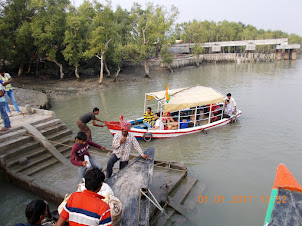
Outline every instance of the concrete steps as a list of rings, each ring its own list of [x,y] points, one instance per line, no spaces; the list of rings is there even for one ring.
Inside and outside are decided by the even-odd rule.
[[[63,125],[60,119],[53,119],[51,120],[47,120],[49,121],[39,123],[35,125],[32,125],[38,129],[40,131],[44,129],[46,129],[50,127],[56,126],[57,125],[61,125],[59,124]]]
[[[33,140],[32,142],[27,143],[23,145],[18,146],[7,151],[2,155],[3,160],[8,161],[14,158],[22,157],[22,155],[40,146],[40,143],[37,141]]]
[[[30,169],[32,169],[36,167],[34,166],[44,165],[45,162],[47,162],[52,159],[52,160],[56,160],[56,162],[60,162],[55,158],[54,158],[52,154],[48,152],[45,148],[41,147],[39,147],[31,152],[30,155],[25,156],[23,157],[28,159],[25,165],[21,165],[16,162],[17,161],[10,163],[12,164],[7,166],[9,167],[12,166],[11,170],[16,173],[19,172],[19,173],[23,173],[28,176],[31,176],[26,172]],[[71,154],[71,148],[64,146],[59,147],[61,148],[56,147],[59,152],[63,154],[64,157],[69,158],[70,158]],[[34,171],[30,170],[30,174],[32,174],[36,173],[35,169]],[[38,167],[39,170],[37,172],[38,172],[42,170],[43,166],[42,168]],[[54,161],[49,161],[52,162]]]
[[[18,138],[18,137],[23,135],[27,133],[25,129],[21,129],[17,130],[11,131],[10,132],[2,134],[0,137],[0,143],[2,143],[8,141],[12,139]]]
[[[180,186],[178,190],[175,193],[173,197],[169,197],[168,206],[171,208],[167,208],[167,215],[169,216],[163,215],[163,214],[158,217],[157,221],[155,221],[151,222],[151,225],[164,225],[168,223],[169,219],[177,212],[181,213],[184,216],[189,215],[187,214],[190,209],[187,205],[182,205],[195,184],[197,183],[197,179],[192,177],[188,176],[185,181],[182,182],[182,186]],[[179,224],[182,225],[184,224]]]
[[[68,129],[63,129],[65,130],[58,131],[46,136],[47,139],[51,141],[54,141],[62,137],[64,137],[69,136],[71,140],[72,136],[70,135],[72,135],[72,131]]]
[[[31,125],[35,126],[39,124],[54,120],[55,119],[51,117],[47,117],[47,118],[42,119],[38,121],[31,123]]]
[[[18,127],[0,135],[0,154],[5,166],[14,173],[19,173],[30,176],[42,171],[55,164],[60,163],[60,160],[53,155],[53,153],[48,150],[22,127]],[[68,129],[66,125],[61,122],[61,120],[49,117],[30,124],[35,127],[62,155],[62,157],[69,159],[71,155],[71,151],[72,143],[69,142],[72,140],[72,131]]]
[[[23,135],[20,136],[13,139],[10,139],[6,141],[1,143],[0,146],[0,155],[4,154],[11,149],[30,142],[34,140],[34,138],[29,136]]]

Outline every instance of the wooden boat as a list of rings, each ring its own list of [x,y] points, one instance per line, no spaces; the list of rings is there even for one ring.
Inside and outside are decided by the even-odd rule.
[[[170,90],[170,99],[167,104],[165,97],[167,91],[162,91],[145,94],[145,99],[144,110],[146,109],[147,105],[150,106],[149,101],[157,101],[157,111],[163,120],[169,119],[173,119],[174,123],[165,123],[165,130],[157,130],[147,129],[143,124],[143,118],[137,118],[139,119],[129,121],[132,125],[130,132],[138,139],[144,139],[146,142],[156,138],[169,138],[196,133],[228,124],[237,120],[241,116],[242,112],[237,109],[236,113],[230,118],[223,118],[223,95],[210,87],[196,86],[195,87]],[[108,122],[105,122],[112,135],[121,130],[120,123],[119,121],[112,121]],[[169,114],[169,116],[165,116],[165,114]]]
[[[302,188],[288,169],[284,164],[279,164],[276,175],[275,180],[269,201],[267,212],[264,223],[264,226],[268,226],[276,225],[280,226],[293,225],[302,225],[302,204],[301,206],[302,198]]]
[[[150,207],[150,201],[141,194],[140,190],[147,191],[150,189],[153,174],[154,160],[154,153],[155,151],[153,147],[149,147],[144,153],[150,156],[149,157],[148,160],[144,160],[141,156],[136,157],[133,161],[120,171],[112,176],[112,177],[105,181],[112,189],[115,195],[115,196],[119,198],[123,206],[123,213],[121,221],[120,220],[119,225],[131,226],[134,225],[149,225]],[[150,194],[147,193],[149,197]]]

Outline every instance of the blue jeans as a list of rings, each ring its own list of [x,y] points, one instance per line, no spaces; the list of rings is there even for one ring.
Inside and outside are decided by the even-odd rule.
[[[152,128],[151,124],[145,122],[144,125],[145,126],[149,127],[147,128]]]
[[[5,128],[9,128],[10,126],[10,121],[5,108],[6,106],[6,102],[0,102],[0,109],[2,120],[3,118],[4,126]]]
[[[14,95],[13,90],[10,90],[5,92],[6,108],[7,112],[11,113],[9,112],[11,112],[8,105],[8,97],[10,98],[12,103],[13,103],[15,110],[20,113],[20,110],[17,103]]]
[[[112,154],[108,161],[107,166],[107,179],[110,178],[113,172],[113,167],[115,163],[120,159],[114,154]],[[127,166],[127,165],[129,161],[120,161],[120,168],[119,168],[120,170],[126,166]]]
[[[89,156],[89,160],[92,168],[97,168],[101,170],[103,169],[102,165],[97,162],[94,158],[90,157]],[[78,174],[79,172],[80,179],[85,178],[85,174],[87,170],[87,167],[85,166],[81,166],[80,168],[79,166]]]

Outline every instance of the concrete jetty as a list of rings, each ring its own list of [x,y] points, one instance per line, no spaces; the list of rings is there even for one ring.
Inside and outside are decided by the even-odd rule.
[[[5,132],[0,133],[0,168],[2,169],[7,180],[35,194],[48,201],[59,204],[63,201],[65,195],[76,191],[79,183],[78,168],[70,163],[71,148],[73,144],[73,133],[60,119],[56,119],[54,112],[40,109],[32,109],[32,114],[20,115],[13,111],[13,117],[10,117],[12,124],[12,129]],[[194,205],[186,201],[186,198],[197,182],[195,178],[187,176],[187,167],[181,163],[157,160],[155,158],[152,181],[150,189],[158,201],[166,210],[169,217],[160,213],[152,204],[150,211],[150,221],[151,225],[161,225],[178,215],[175,219],[176,223],[181,223],[191,220],[187,211],[194,209]],[[90,147],[90,153],[106,170],[106,165],[112,151],[108,150],[102,151]],[[196,192],[195,196],[201,195],[205,188],[203,185]],[[130,154],[130,162],[138,156],[135,154]],[[118,163],[112,172],[118,173]],[[25,108],[21,107],[21,110],[25,112]],[[0,127],[3,124],[1,119]]]

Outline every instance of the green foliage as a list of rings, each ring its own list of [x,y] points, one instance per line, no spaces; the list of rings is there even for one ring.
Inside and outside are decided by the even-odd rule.
[[[170,9],[149,3],[144,6],[134,3],[130,11],[119,6],[113,11],[109,1],[105,1],[106,4],[101,4],[96,0],[92,1],[86,0],[78,7],[72,6],[69,0],[2,0],[0,8],[0,67],[22,74],[23,67],[27,68],[29,73],[32,63],[38,65],[40,61],[50,60],[60,67],[61,78],[63,74],[62,66],[71,65],[76,69],[82,66],[91,67],[95,70],[99,69],[99,59],[111,70],[119,72],[125,61],[145,61],[145,71],[148,66],[147,60],[161,55],[162,61],[169,65],[173,62],[173,56],[167,50],[168,44],[174,43],[176,39],[194,43],[256,39],[289,38],[289,43],[297,43],[302,44],[302,37],[295,34],[288,34],[284,32],[259,29],[251,25],[225,21],[218,22],[210,21],[199,21],[195,20],[175,25],[175,20],[179,12],[173,5]],[[193,54],[197,57],[206,50],[199,45],[192,47]],[[257,46],[258,51],[273,51],[276,46]]]
[[[168,48],[166,44],[161,50],[161,52],[162,62],[168,64],[166,65],[171,65],[173,63],[174,59],[174,55],[168,52]]]

